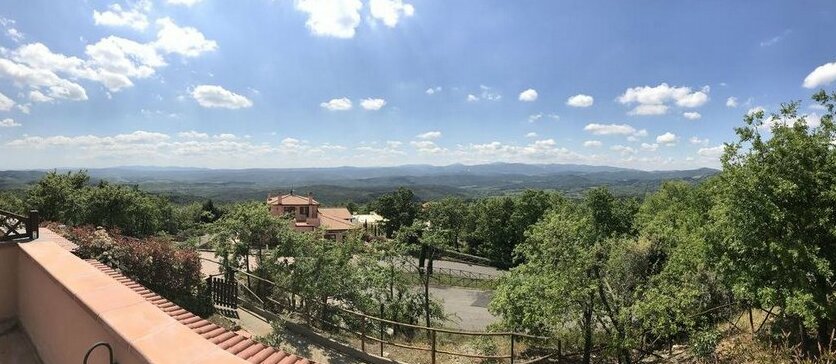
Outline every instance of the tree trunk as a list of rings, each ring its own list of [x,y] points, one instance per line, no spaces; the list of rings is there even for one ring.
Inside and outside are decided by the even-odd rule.
[[[429,327],[431,326],[430,308],[429,299],[429,287],[430,277],[432,273],[433,259],[432,254],[432,250],[430,250],[429,258],[427,264],[427,268],[424,274],[424,305],[426,326]]]
[[[584,343],[583,353],[583,357],[582,362],[585,364],[591,364],[592,338],[592,317],[593,311],[594,297],[592,292],[590,292],[589,297],[589,301],[587,306],[584,310],[583,317]]]

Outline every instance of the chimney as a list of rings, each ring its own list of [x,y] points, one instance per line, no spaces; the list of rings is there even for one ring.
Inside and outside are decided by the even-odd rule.
[[[312,193],[310,192],[308,192],[308,204],[311,205],[313,204]]]

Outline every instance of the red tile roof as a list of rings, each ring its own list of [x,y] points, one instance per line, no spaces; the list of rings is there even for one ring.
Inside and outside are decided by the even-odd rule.
[[[318,208],[321,226],[327,230],[348,230],[355,227],[351,220],[351,214],[347,208],[342,207],[342,208]]]
[[[277,196],[269,196],[266,203],[273,205],[292,205],[296,206],[313,204],[311,205],[320,205],[315,199],[311,198],[309,204],[309,200],[308,196],[303,196],[288,194]]]
[[[100,262],[91,259],[87,262],[134,291],[172,317],[204,338],[230,353],[251,363],[268,364],[313,364],[309,360],[257,342],[243,335],[229,331],[193,314],[160,296],[136,282],[126,277],[116,270]]]

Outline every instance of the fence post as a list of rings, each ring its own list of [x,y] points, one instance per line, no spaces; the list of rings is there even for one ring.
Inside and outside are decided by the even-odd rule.
[[[365,345],[366,325],[366,318],[365,316],[361,316],[361,339],[360,337],[361,343],[361,349],[365,354]]]
[[[513,364],[514,364],[515,350],[515,336],[513,332],[512,332],[510,336],[510,363]]]
[[[39,214],[37,210],[30,210],[27,223],[26,224],[26,233],[29,239],[32,240],[38,238],[38,226],[40,221]]]
[[[434,330],[430,329],[431,333],[432,342],[431,343],[431,364],[435,364],[436,362],[436,330]]]
[[[380,339],[380,357],[383,357],[383,353],[384,343],[383,344],[384,336],[384,322],[380,321],[379,337]],[[383,303],[380,303],[380,318],[384,320],[384,307]]]

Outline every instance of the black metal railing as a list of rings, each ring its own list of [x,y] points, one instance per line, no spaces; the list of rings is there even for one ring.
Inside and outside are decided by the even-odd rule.
[[[20,215],[5,211],[0,210],[0,241],[20,240],[25,239],[32,240],[38,238],[38,225],[40,221],[39,215],[37,210],[31,210],[27,216]]]

